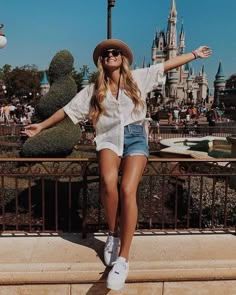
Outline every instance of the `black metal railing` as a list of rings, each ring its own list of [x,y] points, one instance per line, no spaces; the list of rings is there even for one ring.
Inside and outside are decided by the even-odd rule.
[[[158,142],[162,139],[182,137],[203,137],[207,136],[224,137],[230,136],[236,134],[236,126],[233,125],[231,126],[220,125],[216,126],[200,125],[199,127],[189,126],[186,128],[182,126],[178,126],[172,125],[174,126],[160,126],[160,128],[156,127],[149,127],[149,142]],[[85,130],[82,135],[79,144],[94,144],[93,140],[95,135],[93,128],[91,126],[87,126]]]
[[[11,123],[13,124],[0,124],[0,136],[13,135],[19,135],[23,127],[23,125],[21,124],[15,124]]]
[[[10,231],[37,232],[81,232],[85,236],[87,232],[93,232],[106,230],[107,226],[103,208],[99,196],[99,173],[97,159],[33,159],[1,158],[0,163],[0,228],[2,232]],[[145,170],[138,190],[137,199],[139,210],[137,229],[158,231],[175,230],[187,231],[192,230],[202,231],[209,230],[231,231],[235,229],[236,221],[236,159],[199,160],[191,159],[164,159],[150,158]]]
[[[199,125],[197,128],[192,125],[187,126],[187,127],[175,125],[169,126],[165,125],[161,125],[160,128],[154,127],[149,127],[150,138],[148,139],[151,141],[158,141],[160,137],[164,139],[166,138],[181,137],[202,137],[212,135],[212,136],[225,137],[236,134],[236,126],[234,122],[228,123],[219,123],[215,126],[209,126],[206,124]],[[0,136],[20,136],[21,131],[24,126],[20,124],[9,124],[11,125],[2,124],[0,127]],[[94,144],[94,140],[95,134],[93,127],[90,125],[85,125],[82,134],[79,144]]]

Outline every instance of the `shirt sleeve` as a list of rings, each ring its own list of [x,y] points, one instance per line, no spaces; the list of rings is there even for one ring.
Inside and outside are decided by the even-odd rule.
[[[94,91],[94,84],[90,84],[83,89],[78,93],[76,95],[68,104],[63,107],[63,109],[73,122],[75,124],[76,124],[80,121],[86,119],[89,113],[90,103],[90,101]]]
[[[166,76],[164,72],[164,64],[162,63],[157,63],[159,64],[151,65],[150,67],[139,69],[132,71],[133,76],[135,80],[138,84],[139,89],[141,90],[142,94],[146,94],[155,89],[161,84],[165,84],[166,78]]]

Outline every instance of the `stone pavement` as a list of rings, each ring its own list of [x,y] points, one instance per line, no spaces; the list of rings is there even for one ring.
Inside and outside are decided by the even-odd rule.
[[[171,233],[167,234],[157,233],[137,233],[133,240],[130,258],[130,270],[126,286],[119,292],[108,290],[105,285],[105,280],[109,269],[104,266],[102,258],[104,244],[107,237],[103,234],[89,234],[85,240],[78,234],[49,234],[39,235],[29,234],[25,235],[19,234],[2,234],[0,245],[0,295],[26,295],[30,294],[43,295],[53,294],[57,295],[94,294],[99,295],[106,294],[185,295],[220,295],[224,294],[231,295],[236,295],[236,238],[234,234]]]

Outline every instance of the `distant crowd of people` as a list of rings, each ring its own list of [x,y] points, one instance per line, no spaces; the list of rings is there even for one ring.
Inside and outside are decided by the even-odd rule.
[[[167,114],[167,119],[168,125],[172,127],[174,132],[179,132],[181,129],[185,134],[189,134],[194,135],[198,133],[200,129],[199,120],[200,117],[205,117],[210,126],[215,126],[216,122],[222,120],[223,111],[219,107],[208,109],[204,105],[194,105],[190,106],[181,106],[183,107],[176,106],[164,110]],[[146,120],[148,123],[149,141],[157,142],[161,139],[160,126],[160,112],[163,111],[162,106],[154,106],[152,111],[147,112]]]
[[[4,104],[0,104],[0,123],[3,124],[9,125],[13,123],[18,124],[27,125],[31,123],[31,119],[35,111],[35,109],[32,105],[28,104],[24,104],[16,103],[18,104],[8,103],[2,103]]]
[[[185,106],[181,107],[175,106],[171,108],[166,109],[168,125],[173,127],[173,132],[178,132],[180,129],[187,134],[191,134],[192,131],[194,135],[199,129],[199,124],[198,120],[200,116],[205,116],[210,127],[215,126],[216,122],[217,121],[221,120],[223,113],[220,108],[207,109],[206,107],[202,105],[198,106],[192,105],[194,106]],[[0,105],[0,124],[10,125],[15,124],[27,125],[32,123],[32,117],[35,112],[35,108],[31,104],[17,103],[4,103]],[[160,111],[162,111],[161,106],[153,106],[152,111],[148,111],[146,117],[146,125],[148,137],[149,142],[157,142],[161,139],[160,124]],[[81,129],[82,133],[86,133],[87,128],[84,127],[88,125],[87,124],[91,125],[91,122],[85,121],[79,122]]]

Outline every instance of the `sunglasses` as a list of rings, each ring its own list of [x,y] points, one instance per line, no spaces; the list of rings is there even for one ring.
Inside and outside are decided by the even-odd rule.
[[[108,55],[112,54],[113,57],[116,57],[122,53],[120,49],[113,49],[111,50],[104,50],[101,56],[103,57],[101,58],[106,58],[110,56]]]

